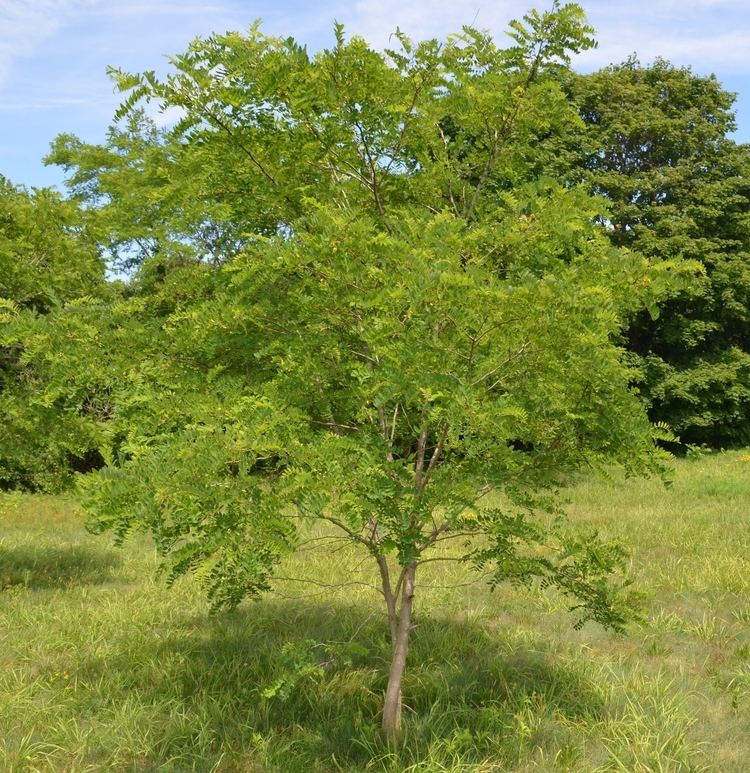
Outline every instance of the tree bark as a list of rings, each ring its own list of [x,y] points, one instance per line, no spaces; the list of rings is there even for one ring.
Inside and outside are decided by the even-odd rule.
[[[377,555],[376,557],[381,576],[381,582],[386,606],[392,647],[395,647],[398,631],[398,618],[396,606],[396,597],[391,586],[390,577],[387,560],[384,555]]]
[[[395,637],[393,641],[392,658],[384,704],[382,723],[382,729],[387,738],[392,741],[398,740],[401,730],[402,698],[401,689],[408,651],[415,583],[416,563],[411,563],[405,570],[402,589],[402,597]]]

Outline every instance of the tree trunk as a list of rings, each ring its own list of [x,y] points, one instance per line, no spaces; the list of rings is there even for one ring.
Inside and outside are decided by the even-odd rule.
[[[414,593],[416,564],[412,563],[406,568],[403,581],[401,605],[395,637],[393,641],[392,658],[384,705],[382,723],[382,730],[389,740],[394,741],[400,736],[402,706],[401,689],[403,676],[407,657],[411,627],[412,607]]]

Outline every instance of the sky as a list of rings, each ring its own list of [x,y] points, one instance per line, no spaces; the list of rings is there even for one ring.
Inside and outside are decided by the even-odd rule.
[[[550,7],[552,1],[514,0],[359,0],[324,3],[274,0],[0,0],[0,173],[16,183],[28,186],[62,185],[63,171],[41,163],[55,135],[70,132],[89,142],[103,142],[119,99],[104,71],[109,64],[132,72],[154,69],[164,74],[168,69],[168,56],[182,52],[193,38],[227,30],[244,30],[256,19],[262,19],[264,32],[295,37],[312,51],[331,45],[333,19],[343,22],[348,33],[362,35],[376,47],[387,46],[390,33],[398,27],[414,39],[446,35],[466,24],[489,30],[501,41],[510,19],[519,17],[535,4],[542,9]],[[584,73],[637,54],[644,64],[660,55],[678,65],[689,65],[699,74],[715,73],[726,89],[737,93],[737,140],[750,142],[750,0],[582,0],[582,4],[597,33],[599,47],[580,56],[573,65]]]

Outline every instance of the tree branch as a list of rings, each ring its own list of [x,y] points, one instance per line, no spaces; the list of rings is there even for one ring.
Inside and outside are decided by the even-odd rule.
[[[446,424],[442,431],[437,445],[434,450],[425,474],[423,480],[423,485],[426,485],[432,471],[436,465],[439,459],[447,438],[448,428]]]
[[[375,557],[381,575],[382,591],[386,604],[389,627],[392,645],[395,645],[398,629],[398,618],[396,606],[396,600],[398,593],[398,587],[394,593],[391,586],[389,569],[387,560],[385,556],[381,554],[376,554]]]
[[[358,122],[354,122],[358,131],[363,150],[363,159],[369,168],[370,172],[370,189],[373,195],[376,206],[385,227],[388,233],[392,234],[392,228],[388,221],[380,195],[380,189],[378,184],[376,166],[370,151],[362,125]]]
[[[424,474],[425,456],[426,446],[428,434],[428,428],[424,427],[420,433],[418,438],[415,462],[415,487],[418,492],[422,490],[424,483],[423,478]]]
[[[327,583],[309,578],[303,578],[274,575],[272,579],[275,580],[290,582],[297,582],[303,584],[308,584],[325,588],[342,588],[352,586],[359,586],[368,588],[381,594],[384,592],[375,585],[369,583],[358,581],[349,581],[334,583]]]
[[[366,546],[370,550],[373,548],[373,543],[354,531],[341,521],[333,516],[320,515],[317,517],[332,523],[344,531],[352,539]]]
[[[525,342],[518,350],[503,361],[470,384],[471,388],[481,383],[492,376],[519,357],[529,348],[529,342]],[[495,382],[492,386],[496,386],[499,382]]]

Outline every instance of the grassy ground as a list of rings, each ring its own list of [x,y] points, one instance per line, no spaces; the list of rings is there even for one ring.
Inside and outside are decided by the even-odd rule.
[[[381,609],[375,596],[364,586],[348,586],[335,594],[319,586],[316,595],[292,581],[279,582],[279,594],[230,614],[209,617],[194,584],[185,580],[169,591],[154,576],[155,558],[145,539],[118,552],[105,539],[87,535],[71,503],[59,498],[5,496],[0,501],[0,771],[9,771],[342,771],[750,771],[750,455],[729,453],[677,463],[674,486],[666,491],[657,482],[584,482],[572,492],[571,516],[632,544],[638,585],[647,594],[645,623],[620,637],[591,626],[573,632],[564,604],[555,596],[505,589],[490,594],[482,585],[447,587],[471,579],[453,564],[432,564],[428,588],[417,598],[418,620],[404,693],[408,707],[405,746],[397,752],[384,745],[376,730],[388,650]],[[283,575],[311,574],[324,583],[365,575],[346,553],[325,551],[304,553]]]

